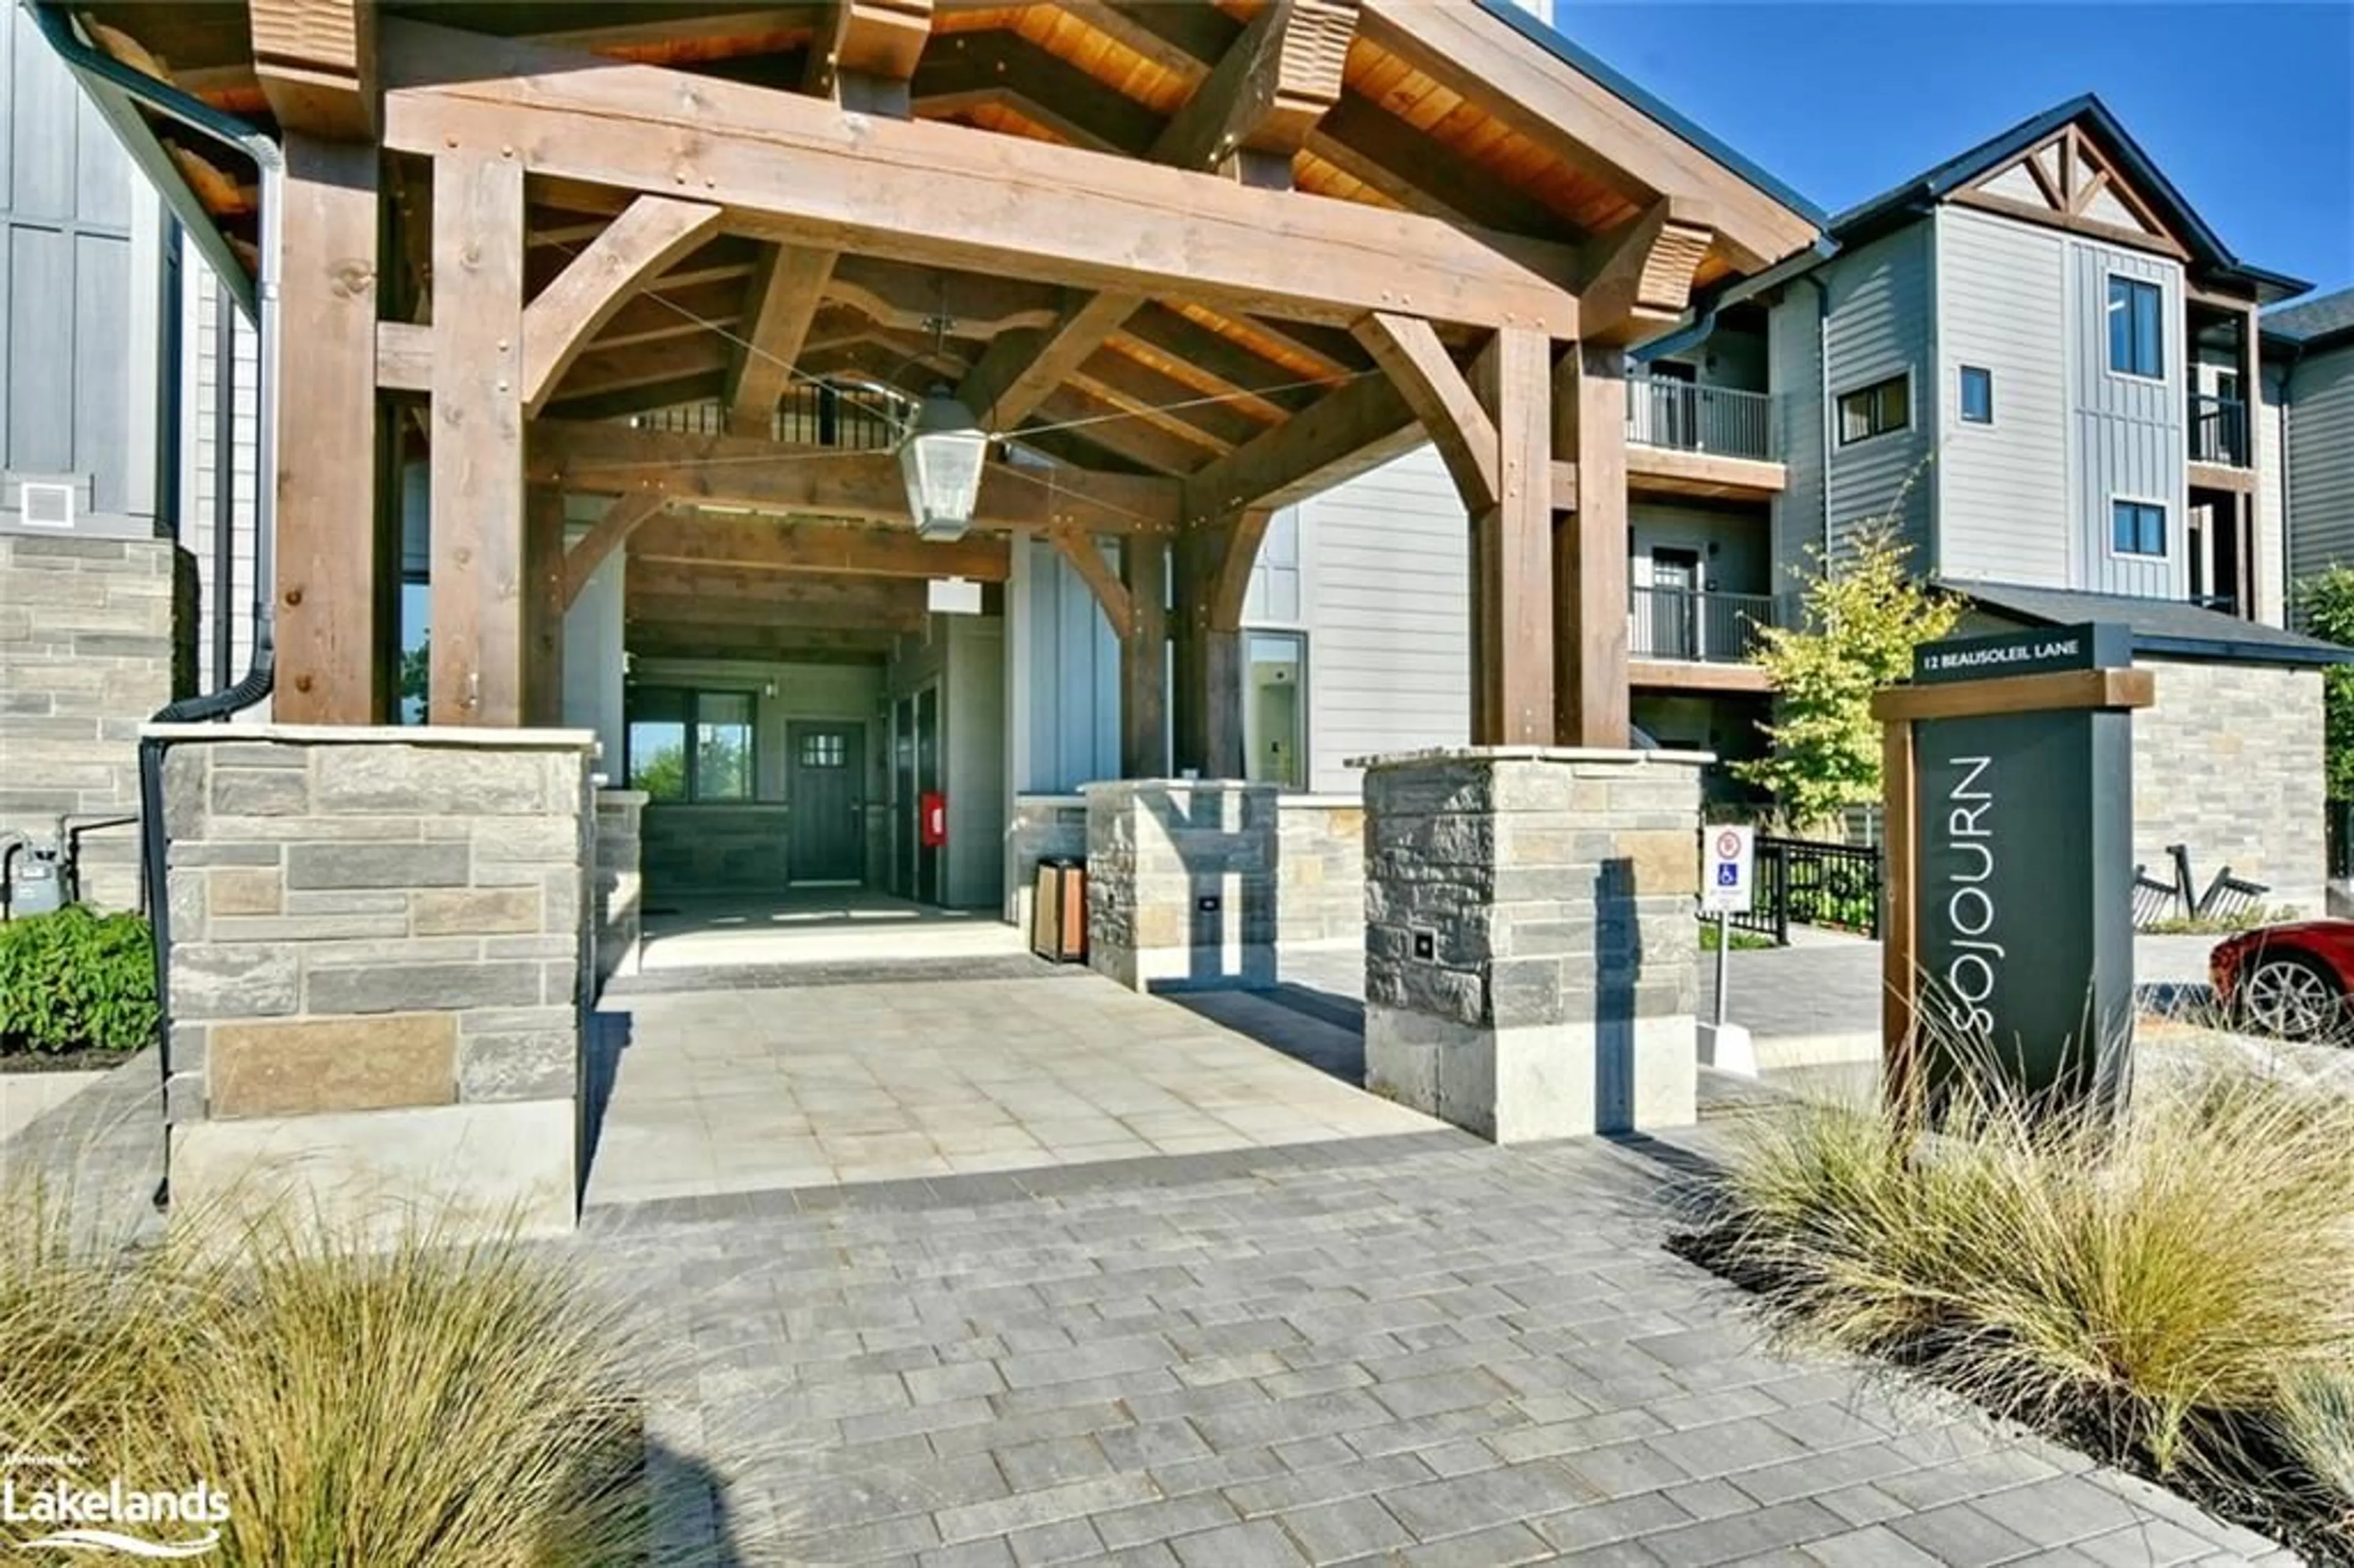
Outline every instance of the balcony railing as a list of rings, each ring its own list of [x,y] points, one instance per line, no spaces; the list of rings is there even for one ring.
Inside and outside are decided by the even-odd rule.
[[[1741,663],[1755,662],[1761,645],[1760,630],[1776,624],[1777,605],[1773,596],[1637,586],[1629,591],[1629,652],[1637,658],[1700,662]]]
[[[1765,461],[1773,456],[1771,401],[1767,394],[1635,375],[1628,379],[1628,441],[1640,445]]]
[[[2248,422],[2246,405],[2241,400],[2193,394],[2189,405],[2190,459],[2193,461],[2233,467],[2249,467]]]

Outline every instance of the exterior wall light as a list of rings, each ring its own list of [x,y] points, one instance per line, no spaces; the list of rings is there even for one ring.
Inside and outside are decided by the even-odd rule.
[[[896,450],[918,538],[950,543],[967,533],[974,514],[990,440],[969,409],[944,387],[936,387],[924,398]]]

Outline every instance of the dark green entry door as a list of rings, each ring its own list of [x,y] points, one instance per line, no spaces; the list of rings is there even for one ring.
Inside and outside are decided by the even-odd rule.
[[[864,764],[864,725],[799,720],[789,725],[791,877],[798,883],[858,883],[864,880],[864,827],[863,788]]]

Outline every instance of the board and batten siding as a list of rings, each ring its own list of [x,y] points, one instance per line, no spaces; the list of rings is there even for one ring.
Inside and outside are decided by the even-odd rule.
[[[1956,577],[2049,588],[2071,587],[2071,529],[2067,463],[2069,413],[2065,239],[2052,229],[1950,204],[1935,213],[1938,373],[1934,415],[1938,422],[1936,570]],[[1993,424],[1963,423],[1960,415],[1960,374],[1965,366],[1989,371],[1993,396]]]
[[[2300,580],[2336,565],[2354,565],[2354,344],[2303,357],[2292,368],[2286,431],[2287,514],[2292,529],[2288,548],[2291,577]]]
[[[1910,563],[1918,570],[1932,564],[1931,527],[1933,480],[1921,467],[1932,436],[1927,424],[1937,403],[1929,380],[1935,365],[1932,225],[1922,220],[1829,262],[1820,273],[1829,291],[1828,330],[1830,453],[1827,476],[1830,547],[1835,556],[1861,532],[1893,514],[1898,535],[1912,550]],[[1901,374],[1911,376],[1910,421],[1903,429],[1842,445],[1838,440],[1837,400],[1849,392]]]
[[[80,532],[151,536],[157,531],[160,427],[169,407],[159,380],[165,274],[160,206],[110,130],[24,10],[12,5],[0,31],[0,527],[21,523],[19,482],[27,478],[73,483]]]
[[[1469,732],[1469,518],[1458,495],[1434,448],[1424,447],[1299,504],[1296,511],[1308,650],[1310,789],[1317,792],[1353,793],[1362,787],[1362,771],[1345,766],[1351,758],[1467,741]]]
[[[1007,656],[1015,662],[1022,709],[1014,725],[1014,790],[1025,794],[1069,794],[1087,782],[1119,778],[1119,645],[1091,589],[1046,540],[1016,539],[1013,575],[1007,592],[1016,623]]]
[[[2181,268],[2169,259],[2067,238],[2072,395],[2068,473],[2077,512],[2076,548],[2079,569],[2070,586],[2096,592],[2179,599],[2188,591],[2184,556],[2187,501],[2184,323]],[[2148,282],[2160,288],[2164,374],[2155,379],[2126,376],[2109,369],[2106,297],[2112,274]],[[2112,548],[2112,503],[2120,500],[2155,502],[2167,509],[2168,548],[2162,558],[2120,555]]]

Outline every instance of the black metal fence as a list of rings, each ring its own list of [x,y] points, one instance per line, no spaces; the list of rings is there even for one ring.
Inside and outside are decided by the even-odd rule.
[[[2326,815],[2328,877],[2333,880],[2354,878],[2354,801],[2333,801],[2327,803]]]
[[[1873,938],[1880,938],[1884,863],[1880,848],[1760,835],[1755,842],[1755,890],[1750,912],[1729,916],[1733,926],[1787,945],[1792,924],[1850,931]]]
[[[2192,393],[2189,400],[2190,457],[2194,461],[2236,467],[2249,467],[2247,405],[2239,400]]]

